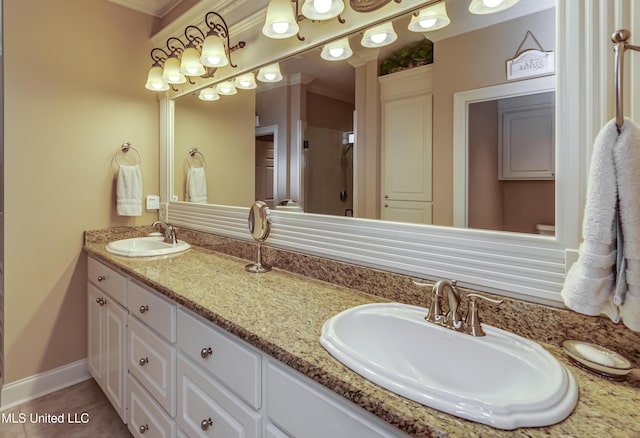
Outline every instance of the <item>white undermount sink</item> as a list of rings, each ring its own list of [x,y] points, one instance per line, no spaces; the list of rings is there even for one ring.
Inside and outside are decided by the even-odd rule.
[[[122,256],[131,257],[147,257],[173,254],[185,251],[190,248],[189,244],[181,240],[174,244],[164,242],[162,236],[147,236],[143,237],[129,238],[111,242],[106,246],[106,250],[110,253]]]
[[[546,350],[536,343],[506,331],[482,324],[487,336],[476,337],[426,322],[424,318],[428,310],[420,307],[397,303],[376,303],[357,306],[346,310],[327,320],[323,327],[320,342],[336,359],[367,379],[393,392],[420,403],[456,416],[502,429],[510,429],[551,425],[564,419],[573,411],[578,399],[578,386],[568,370]]]

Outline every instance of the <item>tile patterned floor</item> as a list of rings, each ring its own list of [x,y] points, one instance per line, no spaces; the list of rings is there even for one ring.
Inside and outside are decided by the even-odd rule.
[[[0,438],[56,438],[60,437],[69,438],[128,438],[132,436],[102,391],[93,379],[90,379],[7,410],[0,412]],[[54,419],[63,418],[63,423],[52,423]]]

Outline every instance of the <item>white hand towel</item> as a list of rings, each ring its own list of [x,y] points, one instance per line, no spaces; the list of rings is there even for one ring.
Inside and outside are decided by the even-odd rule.
[[[197,203],[208,203],[207,198],[207,188],[205,171],[203,167],[190,167],[187,173],[186,190],[185,199],[190,202]]]
[[[142,181],[140,169],[138,165],[134,165],[128,166],[120,165],[118,173],[116,190],[117,202],[117,214],[121,216],[140,216],[142,213]]]
[[[616,170],[621,229],[623,243],[622,248],[624,261],[621,267],[625,276],[614,296],[614,304],[621,305],[621,317],[624,324],[633,330],[640,331],[640,128],[629,119],[625,119],[621,130],[619,139],[614,149],[614,159]]]
[[[619,135],[614,121],[608,122],[599,133],[595,141],[589,176],[583,226],[583,241],[579,250],[579,258],[567,274],[561,295],[567,307],[584,314],[595,315],[603,313],[618,323],[621,317],[624,324],[633,330],[640,331],[640,202],[640,130],[631,120],[626,120]]]
[[[572,310],[589,315],[597,315],[605,310],[609,311],[614,281],[613,268],[616,262],[615,243],[615,233],[617,190],[613,152],[618,136],[615,123],[609,122],[602,128],[595,141],[589,172],[586,203],[583,224],[583,242],[579,249],[579,258],[567,274],[561,294],[565,304]]]

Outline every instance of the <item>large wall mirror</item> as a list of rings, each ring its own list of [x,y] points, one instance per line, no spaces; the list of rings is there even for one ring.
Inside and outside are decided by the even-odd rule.
[[[285,199],[294,199],[305,213],[365,217],[366,206],[353,203],[359,196],[354,190],[363,189],[354,184],[354,162],[359,148],[374,152],[377,148],[353,136],[356,86],[355,59],[369,51],[360,44],[362,33],[358,32],[348,38],[356,56],[350,60],[335,62],[322,60],[320,46],[279,62],[283,80],[275,83],[258,82],[258,89],[242,90],[214,101],[201,101],[197,91],[175,100],[174,155],[174,199],[235,206],[248,206],[255,200],[264,200],[274,209]],[[510,10],[490,16],[475,16],[468,12],[468,0],[448,0],[445,5],[452,24],[439,31],[420,33],[407,31],[411,13],[393,20],[398,40],[378,50],[377,58],[379,62],[411,44],[431,39],[434,47],[432,166],[440,169],[451,162],[453,154],[453,130],[466,130],[472,138],[483,136],[479,141],[470,143],[470,160],[475,162],[474,145],[491,143],[491,148],[499,149],[497,107],[492,121],[468,119],[464,126],[453,125],[452,98],[458,92],[506,83],[505,60],[514,56],[517,49],[542,48],[549,51],[555,50],[555,0],[522,0]],[[545,178],[523,176],[506,180],[498,172],[499,155],[494,153],[495,163],[483,167],[471,166],[465,178],[472,191],[470,220],[462,223],[453,219],[454,191],[453,172],[432,172],[433,196],[432,214],[428,220],[418,219],[427,224],[534,233],[539,224],[553,227],[555,223],[555,187],[553,175]],[[520,200],[528,199],[534,213],[511,221],[509,212],[522,211]],[[189,197],[189,189],[200,181],[205,186],[206,196]],[[204,156],[206,183],[195,177],[188,176],[200,174]],[[386,218],[383,204],[370,218]],[[299,175],[292,175],[292,160],[298,160]],[[485,209],[492,209],[494,220],[487,222]],[[361,111],[380,111],[369,103]],[[198,148],[200,161],[192,156],[192,148]],[[375,169],[378,182],[384,161]],[[528,139],[513,139],[516,144]],[[301,134],[295,134],[298,123]]]
[[[350,160],[359,161],[368,136],[357,138],[352,146],[343,142],[342,134],[349,131],[349,126],[333,128],[320,125],[316,128],[341,134],[336,140],[332,197],[342,203],[340,194],[355,205],[333,211],[296,213],[275,208],[272,212],[273,228],[270,245],[425,278],[457,278],[461,285],[558,305],[565,271],[576,257],[589,148],[598,129],[608,119],[611,76],[598,65],[610,56],[609,33],[617,26],[623,26],[614,6],[597,2],[520,0],[516,6],[522,12],[511,21],[489,16],[494,22],[474,28],[460,19],[468,31],[455,33],[455,8],[464,11],[469,5],[467,0],[446,0],[451,26],[427,36],[434,41],[433,87],[433,212],[431,226],[380,220],[382,207],[379,175],[369,172],[363,180],[357,169],[343,181],[342,168],[351,166]],[[310,51],[297,53],[289,60],[275,54],[288,78],[286,87],[239,91],[216,102],[195,102],[196,96],[188,92],[161,102],[161,111],[162,189],[163,200],[167,201],[167,219],[183,226],[243,239],[248,238],[245,223],[247,210],[256,197],[256,167],[264,167],[262,174],[273,181],[259,197],[273,196],[274,204],[289,197],[304,204],[304,141],[309,139],[309,150],[317,140],[307,136],[311,116],[309,107],[288,108],[293,117],[284,126],[275,119],[280,110],[274,101],[316,102],[330,98],[348,107],[351,99],[322,91],[319,71],[287,70],[288,63],[304,65],[306,58],[319,58],[319,47],[328,39],[316,41]],[[473,229],[466,212],[458,217],[458,199],[466,199],[468,168],[478,163],[467,159],[462,178],[457,178],[456,138],[472,134],[466,122],[457,123],[454,108],[456,96],[465,98],[463,119],[474,113],[483,113],[481,106],[474,107],[474,97],[466,98],[464,93],[535,80],[506,81],[505,61],[514,55],[528,30],[534,35],[544,50],[555,50],[556,66],[555,75],[545,77],[553,82],[552,90],[555,115],[555,163],[548,176],[532,182],[544,185],[552,212],[528,222],[527,229],[500,231],[496,225]],[[216,186],[207,190],[207,204],[184,202],[188,149],[197,147],[204,156],[206,175]],[[196,126],[187,131],[193,137],[183,140],[180,123],[182,111],[204,111],[201,117],[213,128],[214,109],[204,105],[219,105],[225,115],[234,113],[233,124],[246,117],[246,125],[216,128],[202,137],[196,137]],[[355,64],[355,89],[363,75],[371,86],[371,58],[363,53]],[[434,1],[403,0],[402,4],[390,3],[379,12],[417,9]],[[538,92],[510,93],[496,88],[497,94],[479,100],[489,102]],[[555,225],[555,235],[537,235],[537,225]],[[274,143],[264,155],[256,154],[257,142]],[[271,94],[277,97],[264,113],[262,97]],[[365,128],[379,130],[376,117],[367,120]],[[207,147],[223,144],[234,150],[216,151]],[[348,63],[336,63],[334,67],[351,71],[354,67]],[[284,46],[289,54],[301,43],[295,41]],[[599,16],[606,26],[594,24],[587,17]],[[472,122],[472,129],[483,128],[486,122]],[[359,198],[360,191],[367,191],[366,204]],[[361,110],[356,108],[356,122],[363,120]],[[364,98],[356,92],[355,107]],[[400,20],[408,20],[392,12],[388,15]],[[218,189],[228,197],[216,199]],[[244,176],[242,180],[231,178],[231,174]],[[352,128],[359,133],[363,123]],[[232,162],[243,167],[232,170]],[[497,101],[486,105],[500,106]],[[379,148],[368,155],[379,154]],[[494,186],[500,183],[496,174]]]

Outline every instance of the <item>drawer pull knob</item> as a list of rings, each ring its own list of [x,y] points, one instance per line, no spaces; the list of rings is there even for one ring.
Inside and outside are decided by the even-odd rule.
[[[210,347],[204,347],[206,348],[202,348],[200,354],[203,359],[205,359],[212,355],[212,348]]]
[[[107,279],[106,278],[104,275],[99,275],[97,278],[98,282],[101,282]]]
[[[201,429],[204,431],[208,430],[209,427],[213,425],[213,422],[211,418],[207,418],[207,419],[202,420],[201,425]]]
[[[149,311],[149,306],[147,305],[142,305],[141,307],[140,305],[139,312],[142,314]]]
[[[139,431],[142,435],[143,434],[147,431],[149,430],[149,428],[148,424],[145,424],[140,426]]]
[[[148,357],[144,357],[139,360],[139,364],[140,366],[144,366],[149,363],[149,361]]]
[[[96,297],[96,303],[100,305],[100,306],[104,306],[106,304],[106,300],[102,297],[98,297],[97,299]]]

